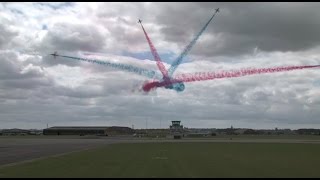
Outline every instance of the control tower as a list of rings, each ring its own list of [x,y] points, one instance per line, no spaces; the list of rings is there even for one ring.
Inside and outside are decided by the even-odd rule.
[[[180,139],[182,137],[183,133],[183,126],[181,125],[180,124],[181,121],[172,121],[172,125],[170,127],[170,131],[174,138],[175,139]]]

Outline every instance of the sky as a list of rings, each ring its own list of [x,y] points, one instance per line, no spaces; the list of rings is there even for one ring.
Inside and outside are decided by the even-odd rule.
[[[60,54],[79,57],[94,58],[106,61],[128,64],[143,68],[159,71],[137,19],[143,19],[143,25],[167,68],[210,18],[216,8],[221,8],[181,65],[177,69],[174,75],[183,73],[204,72],[252,67],[257,68],[298,65],[320,65],[320,10],[320,3],[238,2],[183,2],[170,3],[148,2],[62,3],[28,3],[0,2],[0,129],[9,128],[36,128],[40,129],[53,126],[124,126],[138,128],[168,128],[172,120],[180,120],[182,125],[189,128],[247,128],[264,129],[285,128],[320,128],[320,69],[309,69],[296,71],[256,75],[234,78],[185,83],[186,89],[182,92],[159,88],[147,94],[137,90],[148,78],[133,73],[95,64],[63,58],[54,58],[48,54],[56,51]]]

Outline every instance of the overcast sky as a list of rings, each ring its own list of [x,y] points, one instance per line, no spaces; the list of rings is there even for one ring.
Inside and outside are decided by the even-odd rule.
[[[55,59],[47,55],[55,51],[67,55],[97,58],[111,62],[118,62],[158,71],[141,28],[137,22],[138,18],[142,19],[145,28],[167,67],[209,19],[215,8],[220,8],[220,12],[214,18],[187,57],[186,61],[179,66],[175,74],[195,72],[212,72],[220,69],[238,69],[244,67],[268,67],[292,65],[320,65],[320,3],[255,3],[247,2],[235,3],[231,2],[225,3],[216,2],[204,3],[90,3],[5,3],[1,2],[0,10],[0,128],[46,128],[47,124],[51,126],[87,125],[98,126],[125,126],[137,128],[168,128],[172,120],[181,120],[184,126],[202,128],[224,128],[228,127],[243,128],[320,128],[320,69],[312,69],[235,78],[186,83],[185,91],[179,93],[161,87],[147,95],[136,90],[148,78],[131,73],[99,65],[62,58]]]

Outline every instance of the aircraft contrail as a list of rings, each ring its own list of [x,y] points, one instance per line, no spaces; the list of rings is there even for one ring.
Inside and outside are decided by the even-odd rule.
[[[189,82],[211,80],[215,79],[239,77],[257,74],[264,74],[269,73],[282,72],[303,69],[315,68],[320,67],[320,65],[298,66],[286,66],[282,67],[262,68],[256,68],[215,72],[203,72],[183,74],[177,75],[176,77],[172,78],[173,73],[176,69],[183,59],[192,48],[201,35],[205,30],[219,9],[216,9],[216,11],[205,25],[201,30],[190,43],[186,46],[184,50],[179,56],[172,64],[169,70],[167,71],[158,54],[156,49],[152,43],[145,30],[141,23],[141,20],[139,20],[152,53],[157,63],[157,65],[162,74],[162,75],[154,71],[141,68],[130,65],[90,59],[69,56],[59,55],[57,53],[51,54],[55,57],[63,57],[83,61],[94,63],[132,72],[145,76],[152,79],[153,78],[158,79],[158,81],[154,80],[145,83],[142,88],[145,92],[149,92],[152,89],[159,87],[163,87],[171,89],[174,89],[179,92],[184,90],[184,82]]]
[[[152,53],[154,58],[156,61],[159,69],[163,75],[163,80],[165,81],[169,81],[172,77],[174,72],[182,61],[184,57],[188,54],[199,38],[203,33],[212,20],[213,18],[219,10],[220,9],[216,9],[215,13],[213,14],[209,20],[205,25],[196,35],[193,39],[184,49],[180,54],[172,63],[168,71],[165,68],[158,54],[156,49],[153,45],[151,40],[148,36],[142,24],[140,18],[138,22],[139,23],[140,23],[150,47]],[[178,92],[183,91],[185,86],[181,81],[180,83],[172,84],[165,86],[165,88],[174,89]]]
[[[193,39],[184,49],[176,59],[174,60],[169,69],[168,72],[169,77],[173,77],[172,76],[174,72],[181,63],[184,57],[188,54],[199,38],[206,29],[212,20],[214,16],[215,16],[218,11],[219,13],[219,9],[217,9],[214,14],[213,14],[209,20],[201,30],[195,35]]]
[[[88,62],[111,67],[119,69],[124,70],[131,72],[151,78],[162,79],[161,75],[152,70],[148,70],[143,68],[137,67],[131,65],[118,63],[115,63],[104,61],[92,59],[82,58],[70,56],[60,55],[56,54],[53,56],[62,57],[63,57],[76,60]]]
[[[163,76],[163,78],[168,80],[169,79],[168,77],[168,73],[158,53],[157,52],[157,51],[150,39],[143,26],[140,20],[140,24],[143,30],[145,36],[148,42],[150,49],[155,60],[157,65]]]
[[[157,51],[148,35],[145,30],[142,24],[140,18],[139,20],[145,36],[148,42],[150,49],[159,69],[162,74],[162,76],[158,73],[152,70],[149,70],[134,66],[125,64],[117,63],[110,62],[97,60],[70,56],[58,55],[57,53],[51,54],[55,57],[63,57],[77,60],[84,61],[107,66],[131,72],[151,78],[157,79],[161,81],[169,81],[169,85],[164,88],[174,89],[178,92],[183,91],[185,87],[183,83],[182,82],[176,83],[170,83],[170,78],[172,77],[173,73],[176,69],[183,59],[192,48],[193,46],[207,27],[215,15],[219,10],[220,9],[216,9],[216,11],[210,19],[201,30],[190,43],[186,46],[184,50],[172,64],[169,70],[171,74],[169,74],[164,65]]]
[[[163,75],[162,80],[166,81],[170,81],[170,79],[168,75],[168,73],[164,65],[157,52],[157,51],[148,35],[144,28],[142,24],[142,21],[139,19],[138,23],[140,23],[144,33],[149,45],[151,51],[154,58],[157,63],[158,67],[162,74]],[[183,91],[185,87],[183,83],[179,83],[175,84],[171,84],[170,86],[165,86],[165,88],[172,89],[177,90],[175,91],[179,92]]]
[[[145,84],[144,84],[142,89],[147,92],[154,88],[166,86],[172,84],[172,83],[187,82],[201,81],[217,79],[226,78],[240,77],[245,76],[257,74],[262,74],[280,72],[284,72],[288,71],[297,70],[307,69],[320,67],[320,65],[311,65],[307,66],[286,66],[282,67],[264,68],[253,68],[247,69],[235,70],[216,72],[206,72],[182,74],[178,75],[173,79],[170,80],[170,82],[166,82],[162,81],[163,82],[155,81],[149,82]]]

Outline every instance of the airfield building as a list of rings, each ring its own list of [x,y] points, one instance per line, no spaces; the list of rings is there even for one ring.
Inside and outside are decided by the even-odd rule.
[[[4,129],[1,131],[1,135],[26,135],[30,133],[30,130],[18,129],[14,128],[16,129]]]
[[[57,126],[55,127],[51,127],[43,130],[43,134],[46,135],[100,135],[104,136],[123,135],[130,135],[134,134],[134,130],[128,127],[112,126],[109,127],[99,126]]]
[[[180,139],[183,135],[183,126],[181,125],[180,124],[181,121],[172,121],[172,125],[170,127],[170,131],[174,138],[175,139]]]

